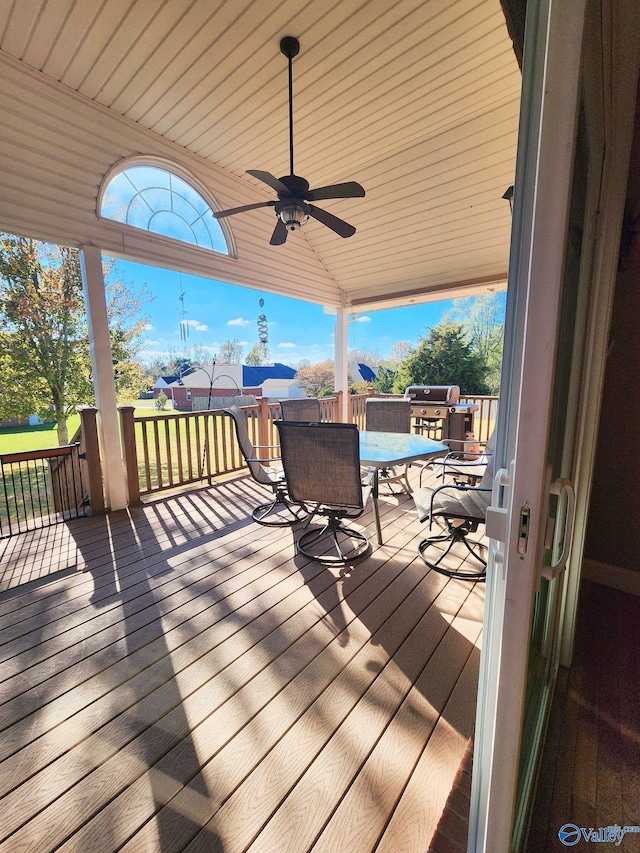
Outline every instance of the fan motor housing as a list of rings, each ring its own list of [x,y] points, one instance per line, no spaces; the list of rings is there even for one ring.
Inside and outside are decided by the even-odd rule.
[[[286,186],[292,196],[302,199],[309,189],[309,182],[304,178],[294,175],[290,175],[279,178],[280,182]],[[281,200],[287,197],[282,193],[277,193]]]

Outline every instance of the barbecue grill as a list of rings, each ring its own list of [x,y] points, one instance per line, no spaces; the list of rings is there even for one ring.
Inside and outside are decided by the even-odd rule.
[[[440,386],[422,386],[414,385],[407,388],[403,397],[411,400],[411,414],[415,421],[414,428],[416,432],[428,434],[430,437],[462,441],[473,437],[473,413],[479,408],[476,404],[460,403],[460,389],[458,385]]]

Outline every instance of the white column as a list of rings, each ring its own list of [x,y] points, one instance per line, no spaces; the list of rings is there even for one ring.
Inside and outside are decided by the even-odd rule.
[[[101,462],[104,476],[106,505],[111,511],[127,507],[127,496],[120,442],[118,413],[107,312],[101,253],[99,248],[92,246],[82,246],[80,255],[85,305],[87,317],[93,381],[98,411],[97,419],[101,453]]]
[[[348,375],[347,352],[348,330],[348,316],[347,311],[343,308],[338,308],[336,317],[334,339],[334,360],[335,382],[335,391],[343,391],[342,400],[343,409],[341,413],[341,418],[346,423],[348,419]]]

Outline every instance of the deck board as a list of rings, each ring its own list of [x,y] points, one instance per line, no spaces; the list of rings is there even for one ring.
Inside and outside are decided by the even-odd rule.
[[[2,542],[0,554],[0,850],[127,851],[266,851],[427,849],[472,730],[484,585],[452,580],[429,570],[417,556],[417,543],[424,534],[409,496],[383,497],[380,504],[385,545],[376,546],[371,509],[358,522],[374,538],[370,556],[346,569],[326,568],[295,553],[293,530],[261,528],[246,516],[264,494],[248,477],[237,477],[208,489],[195,490],[100,518],[84,519]],[[400,826],[415,826],[416,847],[394,847]]]

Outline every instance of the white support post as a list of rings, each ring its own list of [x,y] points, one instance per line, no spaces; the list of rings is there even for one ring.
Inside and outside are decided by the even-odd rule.
[[[84,295],[87,318],[94,388],[98,413],[97,420],[100,441],[106,504],[112,511],[127,507],[127,495],[121,451],[116,393],[106,303],[101,251],[96,246],[82,246],[80,255]]]
[[[348,384],[347,346],[348,334],[348,314],[344,308],[338,308],[335,322],[334,345],[334,356],[335,390],[342,391],[342,411],[340,415],[343,422],[348,422],[349,407]]]

